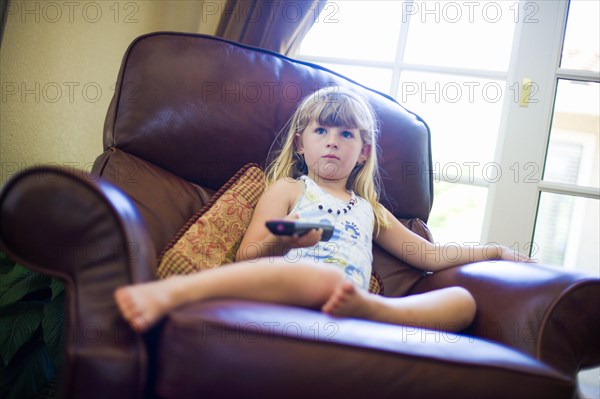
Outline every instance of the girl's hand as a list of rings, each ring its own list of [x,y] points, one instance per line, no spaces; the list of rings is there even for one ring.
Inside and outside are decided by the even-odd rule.
[[[498,249],[498,256],[499,260],[503,260],[517,262],[534,263],[535,261],[530,258],[515,251],[507,247],[500,245]]]
[[[279,236],[280,242],[289,248],[295,248],[310,247],[316,245],[320,240],[322,236],[323,230],[321,229],[312,229],[307,233],[301,236],[296,234],[291,236]],[[296,220],[300,219],[299,214],[292,214],[285,217],[284,220]]]

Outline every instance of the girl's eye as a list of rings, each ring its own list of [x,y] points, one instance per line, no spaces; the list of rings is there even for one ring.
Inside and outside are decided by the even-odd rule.
[[[341,133],[342,137],[347,138],[352,138],[354,137],[353,133],[352,133],[348,131],[344,131]]]
[[[315,133],[316,133],[320,135],[325,134],[326,132],[325,128],[319,127],[315,129]]]

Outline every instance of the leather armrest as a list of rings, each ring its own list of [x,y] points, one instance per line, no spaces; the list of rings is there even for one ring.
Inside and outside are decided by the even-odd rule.
[[[61,388],[63,397],[104,398],[118,392],[120,397],[128,398],[141,397],[144,391],[146,371],[146,354],[141,337],[133,332],[120,316],[112,294],[118,286],[152,279],[155,267],[154,250],[138,214],[129,200],[114,186],[80,171],[62,168],[38,167],[20,173],[7,182],[0,194],[0,244],[12,258],[35,271],[59,278],[65,283],[65,350],[61,373]]]
[[[415,294],[450,286],[461,286],[469,290],[476,300],[478,308],[476,318],[467,333],[511,346],[547,363],[570,376],[574,376],[579,369],[600,364],[600,343],[597,338],[600,334],[600,313],[597,306],[600,301],[600,280],[588,275],[540,265],[499,261],[489,261],[462,266],[438,272],[420,280],[411,293]]]

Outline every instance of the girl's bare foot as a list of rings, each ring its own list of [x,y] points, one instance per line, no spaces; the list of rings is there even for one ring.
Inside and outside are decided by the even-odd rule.
[[[322,307],[322,311],[335,316],[354,317],[393,324],[404,325],[410,324],[425,328],[458,331],[469,325],[472,321],[476,310],[476,306],[473,298],[465,289],[458,287],[452,287],[406,297],[396,298],[384,298],[358,289],[348,281],[343,281],[336,288],[330,297]]]
[[[122,287],[116,290],[114,296],[117,304],[122,315],[132,326],[137,332],[144,332],[157,322],[162,316],[174,307],[172,299],[168,289],[169,284],[168,279],[160,281],[136,285]]]
[[[322,307],[322,311],[331,315],[335,316],[354,317],[368,319],[373,318],[374,309],[372,301],[368,296],[369,294],[359,290],[351,283],[347,281],[342,281],[336,288],[328,300]]]

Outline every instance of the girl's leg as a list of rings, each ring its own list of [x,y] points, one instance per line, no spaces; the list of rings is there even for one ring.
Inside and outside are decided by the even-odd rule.
[[[172,309],[191,302],[220,298],[245,299],[317,308],[327,301],[343,278],[342,272],[332,266],[306,263],[292,263],[284,261],[283,258],[269,259],[266,258],[251,262],[242,262],[203,271],[192,275],[174,276],[163,280],[123,287],[116,290],[115,299],[124,318],[140,331],[146,330]]]
[[[476,305],[474,299],[468,291],[460,287],[452,287],[400,298],[387,298],[367,293],[355,288],[351,283],[344,281],[339,284],[334,293],[327,302],[323,305],[322,310],[330,315],[341,316],[358,317],[388,323],[410,325],[425,328],[450,331],[458,331],[467,327],[473,320],[476,310]]]

